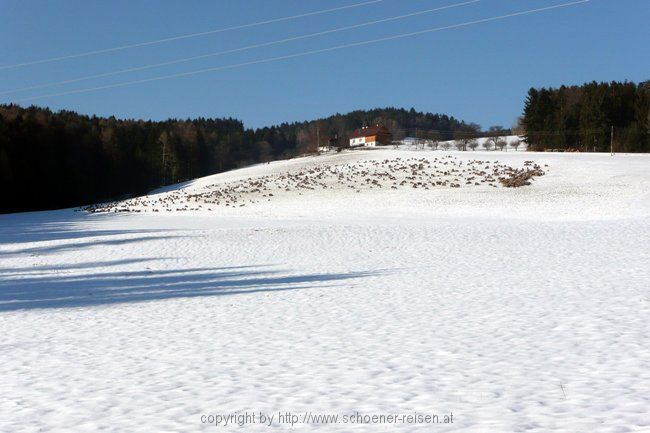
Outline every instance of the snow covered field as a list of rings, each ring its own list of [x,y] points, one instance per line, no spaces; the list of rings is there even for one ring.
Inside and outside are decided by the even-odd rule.
[[[0,216],[0,432],[61,431],[299,431],[626,432],[650,431],[650,155],[632,155],[374,150],[335,154],[264,164],[206,178],[95,213],[66,210]],[[357,414],[419,414],[453,415],[453,424],[345,424],[342,416]],[[485,179],[495,167],[522,169],[531,160],[546,172],[526,187],[511,189]],[[276,415],[272,425],[214,426],[203,415],[262,413]],[[304,414],[340,415],[337,423],[301,423]],[[278,420],[278,411],[301,417],[293,427]],[[470,168],[487,173],[469,182]]]

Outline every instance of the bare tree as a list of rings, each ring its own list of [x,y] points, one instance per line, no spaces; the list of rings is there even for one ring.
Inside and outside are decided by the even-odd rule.
[[[499,148],[499,149],[503,150],[507,143],[505,140],[509,132],[501,126],[493,126],[489,128],[488,135],[488,139],[487,141],[493,144],[495,149]]]
[[[398,141],[402,141],[405,135],[404,131],[396,120],[392,119],[382,119],[383,121],[377,123],[384,124],[391,134],[393,138],[393,140]]]
[[[441,134],[437,131],[424,131],[422,134],[422,138],[424,139],[425,145],[430,147],[433,149],[437,149],[439,145],[439,142],[441,138]]]
[[[440,146],[445,150],[449,150],[451,147],[451,143],[448,141],[446,141],[440,144]]]
[[[515,149],[516,152],[519,146],[520,146],[521,142],[519,138],[514,139],[516,140],[511,141],[510,146]]]
[[[482,145],[485,149],[489,151],[491,148],[492,143],[490,139],[488,139],[484,141]]]
[[[169,134],[164,130],[159,137],[158,142],[160,144],[161,148],[161,181],[163,185],[166,184],[166,176],[168,160],[168,150],[170,142]]]
[[[478,146],[478,141],[475,139],[469,142],[467,146],[473,151],[475,151]]]
[[[298,129],[296,134],[297,148],[299,154],[314,153],[318,153],[318,141],[320,133],[318,124],[314,123],[313,124],[309,124],[305,127]]]
[[[517,135],[521,136],[525,135],[525,129],[523,123],[523,116],[518,116],[511,130],[513,135]]]
[[[467,146],[472,140],[476,139],[480,130],[480,126],[476,124],[472,123],[470,124],[464,124],[458,129],[454,133],[454,138],[457,142],[457,146],[459,150],[467,150]],[[460,143],[460,148],[458,145]]]

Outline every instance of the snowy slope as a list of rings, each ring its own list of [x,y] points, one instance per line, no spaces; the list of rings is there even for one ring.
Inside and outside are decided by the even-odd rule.
[[[203,178],[144,198],[125,202],[116,209],[146,212],[176,210],[214,211],[222,216],[253,217],[345,217],[372,218],[385,215],[387,209],[389,216],[466,217],[488,217],[550,219],[592,219],[637,217],[649,214],[650,204],[644,198],[650,191],[648,172],[649,155],[618,155],[613,159],[607,154],[579,154],[512,152],[484,152],[400,151],[383,149],[347,152],[263,164]],[[494,166],[504,166],[523,169],[527,160],[543,167],[546,175],[530,187],[514,189],[501,188],[498,181],[467,186],[465,182],[472,175],[463,173],[439,174],[444,171],[461,170],[471,166],[491,173]],[[228,207],[225,201],[215,205],[201,198],[197,201],[187,196],[206,194],[212,199],[211,192],[224,192],[237,186],[237,202]],[[324,171],[337,173],[316,179],[326,187],[310,183],[307,188],[299,188],[284,179],[288,174],[313,179]],[[406,176],[412,175],[410,166],[429,160],[429,165],[415,174],[424,176],[400,185]],[[413,188],[412,184],[428,178],[432,181],[449,181],[446,185],[427,188]],[[256,193],[250,183],[269,178],[269,190]],[[383,172],[395,174],[396,180],[369,175]],[[368,178],[379,179],[379,185],[368,184]],[[390,171],[389,167],[398,165],[406,169]],[[460,190],[448,187],[452,183],[460,184]],[[290,191],[284,191],[287,185],[292,186]],[[483,179],[479,176],[472,183]]]
[[[295,424],[301,431],[446,431],[617,432],[650,430],[650,351],[649,302],[650,260],[650,156],[641,155],[547,154],[520,152],[455,152],[376,150],[336,154],[263,164],[209,177],[94,213],[67,210],[0,216],[0,395],[0,431],[214,431],[216,426],[201,422],[202,415],[262,412],[276,415],[272,425],[220,426],[221,431],[286,431],[291,427],[278,421],[278,412],[340,415],[338,422]],[[524,168],[532,160],[547,172],[524,188],[510,189],[489,181],[451,187],[452,179],[463,180],[472,174],[435,174],[452,161],[457,169],[480,159],[482,166]],[[344,424],[341,416],[355,414],[409,414],[415,412],[442,416],[453,412],[454,424]],[[422,171],[447,185],[413,188]],[[237,207],[209,201],[216,191],[238,197]],[[265,180],[267,190],[254,192],[233,187]],[[424,160],[428,168],[399,170],[395,167]],[[392,164],[395,181],[381,174]],[[299,189],[291,176],[308,177]]]

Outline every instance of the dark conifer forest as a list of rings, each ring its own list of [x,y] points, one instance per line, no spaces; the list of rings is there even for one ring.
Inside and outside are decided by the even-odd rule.
[[[598,83],[593,82],[579,86],[564,86],[555,89],[551,88],[531,89],[526,100],[522,121],[530,150],[568,150],[596,152],[610,151],[613,127],[613,147],[616,152],[650,152],[650,82],[638,84],[627,82]]]
[[[54,112],[45,108],[0,104],[0,213],[70,207],[144,194],[151,189],[256,163],[288,158],[317,151],[318,143],[347,146],[349,132],[364,125],[384,124],[397,140],[408,135],[437,140],[451,140],[467,129],[472,131],[472,137],[478,136],[478,125],[466,123],[449,116],[395,108],[360,110],[316,120],[253,129],[245,128],[241,121],[234,119],[206,119],[153,121],[92,117],[69,111]],[[528,92],[520,124],[514,131],[525,136],[531,150],[609,151],[614,130],[614,150],[618,152],[650,152],[650,82],[638,84],[628,82],[592,83],[579,86],[533,89]]]
[[[142,194],[154,188],[261,162],[288,158],[315,151],[319,142],[345,145],[350,131],[365,125],[380,123],[386,125],[398,136],[413,130],[428,131],[435,130],[444,131],[440,138],[451,139],[454,131],[464,126],[463,122],[447,116],[392,108],[338,114],[325,119],[247,130],[241,121],[233,119],[209,119],[149,121],[91,117],[68,111],[53,112],[45,108],[4,105],[0,107],[0,213],[70,207]]]

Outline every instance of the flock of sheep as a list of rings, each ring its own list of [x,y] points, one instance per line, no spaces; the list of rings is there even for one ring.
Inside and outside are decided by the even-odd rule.
[[[516,169],[496,161],[464,160],[450,155],[429,160],[425,158],[402,158],[360,161],[352,164],[319,164],[309,168],[205,186],[198,190],[178,190],[167,193],[130,199],[123,201],[89,206],[83,209],[90,212],[162,212],[206,210],[210,211],[218,207],[243,207],[289,194],[301,195],[310,191],[343,189],[361,193],[368,190],[385,188],[395,190],[403,188],[430,190],[439,188],[490,187],[495,188],[499,186],[514,187],[528,185],[533,177],[544,175],[542,168],[531,161],[526,161],[524,168]]]

